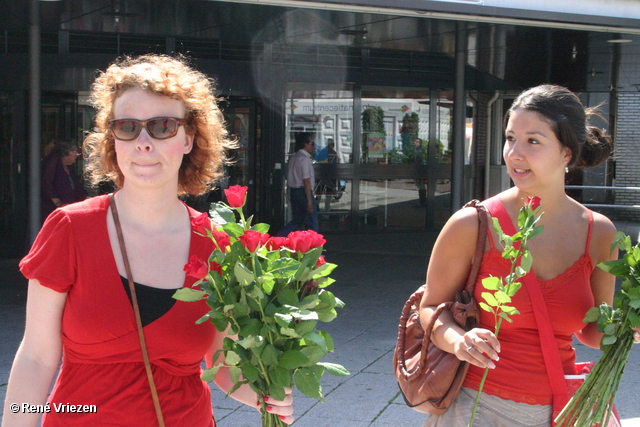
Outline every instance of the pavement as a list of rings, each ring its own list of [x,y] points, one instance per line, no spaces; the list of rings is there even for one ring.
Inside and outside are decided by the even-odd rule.
[[[427,416],[406,407],[393,375],[392,358],[396,339],[398,319],[404,302],[408,296],[424,282],[427,263],[437,233],[422,231],[410,233],[327,235],[326,259],[339,265],[331,276],[337,280],[329,289],[346,304],[334,321],[320,326],[334,337],[336,351],[322,360],[342,364],[351,372],[349,377],[334,377],[326,373],[321,382],[326,399],[323,403],[294,391],[295,427],[388,427],[421,426]],[[25,292],[26,282],[17,270],[17,260],[0,260],[0,401],[4,402],[4,395],[10,366],[23,332]],[[640,345],[633,350],[616,400],[618,409],[623,421],[623,427],[640,426]],[[258,412],[227,398],[212,384],[214,414],[219,427],[260,426]],[[602,352],[576,343],[578,361],[597,360]],[[640,223],[617,222],[618,229],[624,231],[637,241],[640,234]]]

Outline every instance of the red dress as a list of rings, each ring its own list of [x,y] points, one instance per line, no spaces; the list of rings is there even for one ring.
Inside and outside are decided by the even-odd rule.
[[[524,286],[518,291],[510,304],[518,309],[521,314],[510,316],[514,323],[502,322],[498,338],[501,344],[500,360],[496,362],[496,369],[490,369],[482,392],[505,399],[528,404],[547,405],[552,404],[552,393],[543,358],[538,329],[530,299]],[[564,369],[565,375],[576,374],[574,364],[576,359],[575,350],[572,346],[573,334],[586,327],[582,321],[588,309],[595,305],[589,277],[594,269],[589,253],[593,221],[593,214],[589,210],[589,226],[585,251],[575,263],[557,276],[549,280],[538,279],[553,328]],[[509,272],[511,261],[502,258],[500,251],[495,248],[489,232],[491,249],[484,254],[473,295],[477,301],[482,301],[481,293],[487,291],[482,285],[482,279],[490,276],[505,277]],[[471,365],[463,385],[478,390],[484,369]],[[496,327],[493,314],[480,309],[480,327],[493,331]]]
[[[145,371],[133,310],[116,266],[106,226],[109,203],[107,196],[100,196],[54,211],[43,226],[30,252],[20,263],[21,272],[29,279],[38,280],[41,284],[58,292],[68,292],[62,320],[63,363],[48,401],[52,411],[43,417],[43,426],[157,426],[155,412]],[[177,301],[167,313],[144,327],[147,346],[166,426],[214,426],[209,386],[200,379],[203,356],[210,347],[216,332],[211,323],[195,324],[209,309],[205,302],[185,302]],[[189,253],[204,258],[209,256],[213,248],[210,239],[192,233]],[[54,405],[94,405],[96,413],[55,412]],[[191,286],[195,280],[186,276],[183,287]],[[201,214],[188,208],[191,219]]]

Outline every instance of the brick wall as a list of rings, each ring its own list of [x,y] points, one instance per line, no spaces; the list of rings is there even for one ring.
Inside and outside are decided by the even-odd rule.
[[[640,115],[638,111],[640,104],[640,92],[620,92],[618,98],[617,124],[614,143],[615,175],[615,186],[622,187],[640,187]],[[615,193],[615,205],[640,205],[640,192],[622,191],[618,189]],[[640,220],[640,211],[617,209],[614,216],[618,219]]]

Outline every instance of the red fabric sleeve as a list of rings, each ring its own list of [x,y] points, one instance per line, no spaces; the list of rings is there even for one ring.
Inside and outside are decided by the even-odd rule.
[[[76,279],[76,259],[73,230],[67,213],[58,208],[47,218],[30,251],[21,261],[19,265],[22,274],[28,279],[35,279],[41,284],[58,292],[68,292]]]

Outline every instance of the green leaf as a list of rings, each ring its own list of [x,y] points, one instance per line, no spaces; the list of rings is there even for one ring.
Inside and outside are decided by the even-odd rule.
[[[528,273],[531,269],[531,267],[533,264],[533,257],[531,256],[531,252],[527,251],[528,252],[523,253],[521,258],[520,256],[520,267],[522,267],[522,269]]]
[[[260,378],[260,374],[258,370],[254,365],[250,364],[243,364],[242,367],[242,374],[244,378],[251,382],[255,382],[256,381]]]
[[[321,363],[316,364],[323,367],[332,375],[337,376],[349,376],[350,372],[345,368],[342,365],[324,362],[319,362]]]
[[[230,222],[235,222],[236,219],[234,211],[223,205],[219,203],[212,203],[210,207],[209,214],[213,221],[220,225],[223,225]]]
[[[270,228],[270,225],[265,223],[258,223],[251,227],[251,229],[259,232],[263,234],[269,233],[268,232]]]
[[[237,391],[242,385],[247,383],[247,381],[238,381],[237,383],[236,381],[229,391],[226,394],[227,397],[231,395]]]
[[[488,292],[481,292],[481,297],[485,300],[488,305],[495,307],[497,307],[499,304],[494,295]]]
[[[511,297],[504,292],[502,291],[498,291],[494,293],[494,296],[498,303],[503,304],[507,304],[511,302],[512,301]]]
[[[243,235],[245,230],[242,226],[234,222],[230,222],[228,223],[223,225],[222,228],[229,236],[236,239]]]
[[[490,276],[483,279],[482,280],[482,285],[485,289],[490,290],[498,290],[501,284],[501,278],[497,277]]]
[[[336,318],[337,317],[337,313],[335,309],[327,308],[328,309],[319,310],[317,311],[319,320],[326,323],[330,322]]]
[[[254,282],[255,278],[253,272],[246,267],[242,262],[237,262],[234,267],[234,273],[239,283],[245,286]]]
[[[226,330],[229,323],[227,319],[225,318],[212,318],[211,321],[217,331],[222,332]]]
[[[295,326],[295,330],[298,335],[301,336],[305,335],[307,333],[314,331],[317,325],[317,321],[309,320],[311,321],[302,321],[296,324]]]
[[[323,337],[319,334],[315,332],[311,332],[304,335],[303,338],[305,341],[314,343],[322,349],[325,353],[328,352],[326,343]]]
[[[617,324],[612,323],[605,326],[603,331],[605,335],[614,335],[616,331],[617,327]]]
[[[225,364],[228,365],[234,365],[238,364],[241,360],[240,356],[234,351],[228,351],[225,356]]]
[[[511,297],[515,296],[515,295],[522,286],[523,285],[519,282],[512,282],[507,285],[505,291],[507,295]]]
[[[627,312],[627,317],[629,321],[631,327],[638,328],[640,327],[640,314],[639,314],[634,310],[629,310],[628,314]]]
[[[280,333],[285,336],[287,337],[296,338],[300,338],[300,336],[296,331],[295,329],[286,327],[281,327],[280,329]]]
[[[318,399],[322,397],[322,390],[320,385],[319,380],[315,373],[311,370],[302,368],[296,371],[294,375],[294,380],[297,388],[304,394],[310,397]]]
[[[293,277],[300,265],[300,262],[294,259],[290,258],[281,258],[269,264],[268,270],[276,278],[283,278],[285,279]]]
[[[285,287],[278,292],[276,298],[280,304],[285,305],[292,306],[296,306],[299,302],[297,294],[293,289],[289,287]]]
[[[479,306],[484,310],[491,313],[495,313],[494,309],[488,305],[484,302],[478,302]]]
[[[266,275],[264,275],[258,278],[258,282],[259,282],[263,291],[268,295],[270,295],[276,283],[273,277],[274,276],[269,273]]]
[[[304,365],[309,362],[309,359],[302,353],[298,350],[288,350],[283,353],[278,362],[278,366],[288,369],[295,369],[300,367]]]
[[[243,322],[240,326],[240,334],[243,336],[260,335],[260,331],[262,327],[261,321],[255,318],[252,318],[247,321]]]
[[[272,383],[278,386],[283,387],[290,387],[292,382],[292,375],[290,371],[284,368],[277,366],[273,366],[275,367],[270,368],[268,372],[268,376]]]
[[[207,313],[195,322],[197,324],[201,324],[209,320],[210,320],[211,316],[210,313]]]
[[[334,346],[334,341],[330,334],[328,332],[324,331],[318,331],[322,336],[325,340],[327,347],[328,352],[333,352],[335,347]]]
[[[272,384],[269,388],[268,394],[272,397],[277,400],[284,400],[286,396],[286,394],[283,387],[281,386],[276,385]]]
[[[498,317],[499,316],[510,323],[514,322],[513,321],[504,311],[502,311],[498,313]]]
[[[193,302],[198,301],[207,297],[209,295],[205,292],[189,288],[183,288],[176,290],[174,294],[173,293],[173,298],[180,301],[189,302]]]
[[[601,344],[603,346],[605,346],[613,344],[617,341],[617,337],[614,335],[604,335],[602,339]]]
[[[330,285],[334,283],[335,283],[335,279],[334,279],[327,277],[320,277],[314,280],[316,280],[317,281],[319,289],[320,288],[325,288]]]
[[[303,366],[309,367],[314,365],[322,359],[327,353],[319,347],[315,345],[305,346],[299,351],[306,356],[309,361]]]
[[[214,381],[217,374],[220,368],[224,366],[225,365],[221,363],[216,365],[209,369],[204,370],[202,375],[201,377],[202,381],[209,382]]]
[[[313,294],[305,297],[298,305],[296,306],[302,310],[312,309],[316,307],[320,302],[319,296],[317,294]]]
[[[240,367],[236,366],[232,366],[229,368],[229,372],[232,382],[236,384],[240,382],[240,377],[242,373],[242,369]]]
[[[326,263],[312,271],[312,278],[315,279],[320,277],[327,276],[337,267],[337,265],[332,263]]]
[[[502,306],[501,309],[504,312],[509,315],[521,314],[520,313],[516,307],[508,306]]]
[[[529,240],[533,239],[543,233],[544,229],[544,225],[539,225],[532,230],[528,237],[528,241]]]
[[[237,340],[236,343],[246,349],[256,348],[261,346],[263,342],[264,338],[260,336],[249,336],[249,337]]]

